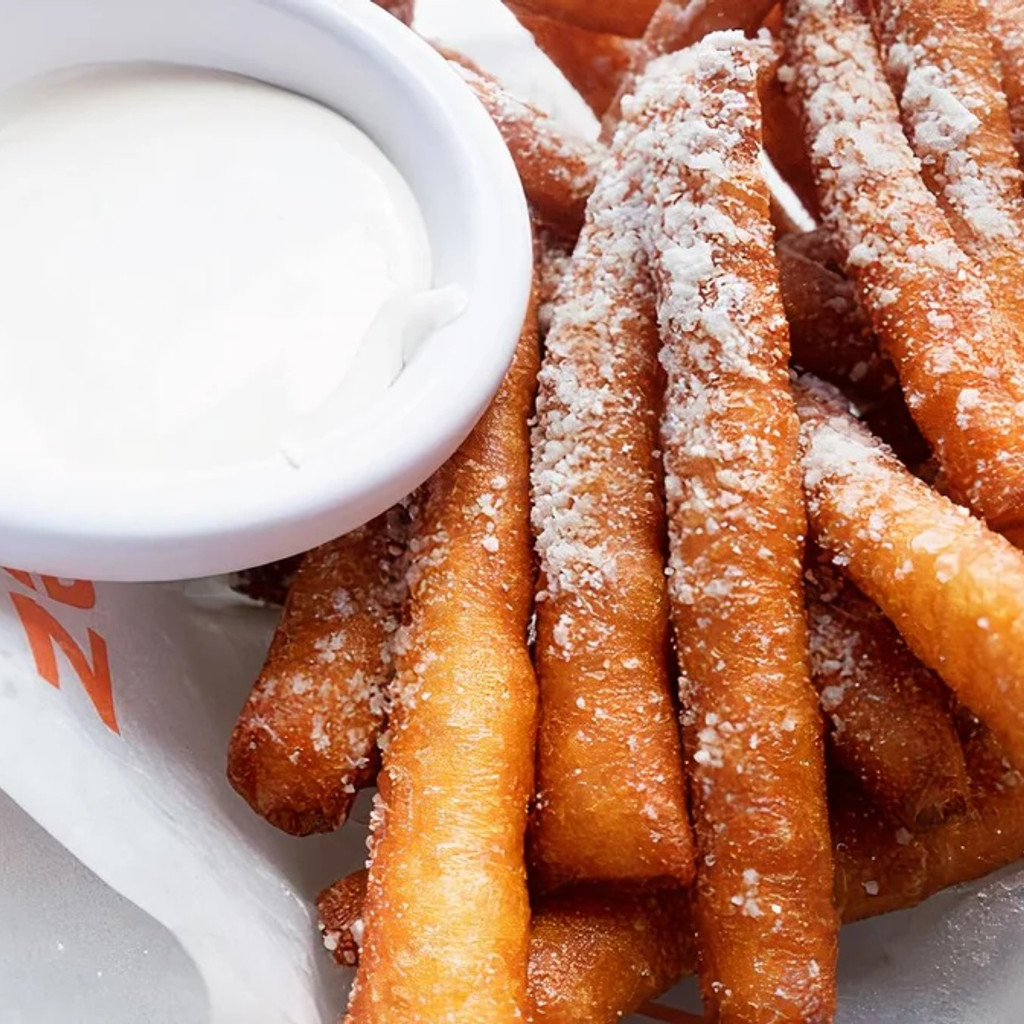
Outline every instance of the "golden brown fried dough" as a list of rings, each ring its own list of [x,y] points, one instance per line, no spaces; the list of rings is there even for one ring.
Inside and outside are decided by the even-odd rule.
[[[1008,100],[1015,142],[1022,161],[1024,161],[1024,7],[1016,0],[981,0],[981,5],[987,15],[991,35],[1001,66],[1003,87]]]
[[[506,5],[518,15],[523,12],[542,15],[562,23],[596,32],[606,33],[629,37],[637,37],[642,35],[659,0],[554,0],[505,0]]]
[[[262,671],[238,719],[229,749],[228,776],[231,783],[259,814],[284,831],[297,835],[333,830],[345,821],[357,790],[372,781],[377,765],[376,743],[385,718],[385,689],[392,675],[392,641],[399,624],[404,594],[404,522],[396,509],[341,538],[308,553],[294,576],[285,608]]]
[[[837,920],[832,904],[832,870],[825,797],[821,714],[809,674],[802,586],[803,509],[797,458],[798,423],[788,387],[788,336],[773,249],[768,190],[761,176],[758,78],[774,52],[738,33],[714,33],[686,52],[654,63],[625,107],[624,131],[638,115],[647,118],[633,146],[645,170],[642,190],[650,205],[646,236],[656,290],[668,387],[662,429],[669,522],[669,590],[682,679],[698,852],[695,909],[705,1004],[720,1021],[830,1020],[833,1010]]]
[[[534,1024],[577,1024],[581,1021],[611,1024],[646,1000],[667,991],[678,978],[694,971],[696,947],[689,909],[689,892],[671,887],[655,893],[594,885],[573,887],[540,900],[533,920],[529,964],[530,1020]]]
[[[621,104],[623,97],[633,91],[636,76],[642,73],[650,61],[661,55],[677,52],[695,44],[710,32],[737,29],[753,33],[761,24],[778,0],[660,0],[652,14],[641,41],[633,56],[632,66],[622,78],[615,100],[608,107],[602,121],[602,138],[611,139],[622,113]]]
[[[1015,764],[1024,766],[1024,555],[970,514],[911,475],[885,447],[847,413],[837,394],[820,383],[799,387],[797,394],[802,426],[804,484],[811,529],[819,543],[841,561],[858,587],[882,609],[920,660],[938,673],[959,699],[988,726]]]
[[[533,301],[513,363],[495,400],[463,446],[424,486],[424,504],[410,544],[408,622],[398,647],[393,702],[374,813],[361,961],[347,1017],[350,1024],[435,1024],[439,1021],[506,1024],[525,1012],[529,916],[524,860],[527,806],[532,790],[537,694],[527,643],[532,594],[532,561],[529,530],[529,419],[538,372],[536,305]]]
[[[951,713],[951,699],[944,685],[907,648],[900,635],[874,604],[822,552],[806,572],[805,585],[809,622],[812,677],[831,727],[831,748],[836,761],[858,780],[866,793],[895,820],[912,830],[932,827],[965,810],[968,791],[967,769]]]
[[[968,813],[952,818],[936,828],[914,834],[879,813],[877,808],[860,793],[848,787],[833,795],[833,832],[836,844],[836,897],[847,922],[913,906],[944,888],[977,879],[1024,856],[1024,785],[1019,774],[1010,768],[984,728],[969,736],[965,745],[971,780],[971,801]]]
[[[344,877],[320,893],[316,900],[323,943],[339,965],[353,967],[358,964],[361,938],[362,932],[362,919],[365,905],[368,871],[364,869]]]
[[[777,247],[782,297],[789,325],[793,361],[797,366],[840,386],[852,386],[873,395],[891,386],[895,381],[895,370],[880,351],[877,339],[862,314],[852,282],[827,263],[828,250],[815,243],[822,233],[818,231],[805,235],[787,236],[778,242]]]
[[[650,879],[666,876],[686,883],[693,875],[693,853],[686,807],[679,730],[671,695],[663,541],[664,515],[657,450],[657,423],[661,385],[657,356],[659,343],[646,260],[638,236],[638,203],[622,201],[631,188],[621,171],[622,152],[614,150],[588,206],[587,219],[561,287],[561,301],[554,315],[541,372],[533,466],[534,523],[541,574],[538,594],[536,655],[541,696],[537,800],[530,853],[544,885],[583,879]]]
[[[633,65],[635,51],[639,41],[612,34],[588,31],[542,15],[521,11],[517,13],[518,20],[533,36],[538,46],[559,69],[572,86],[577,90],[596,116],[601,117],[616,97],[621,82]]]

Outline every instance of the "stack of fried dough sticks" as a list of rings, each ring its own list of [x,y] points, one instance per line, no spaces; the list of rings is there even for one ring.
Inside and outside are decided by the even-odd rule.
[[[537,286],[512,367],[492,406],[454,458],[399,508],[305,557],[291,584],[277,636],[230,745],[229,778],[260,815],[295,835],[339,827],[358,789],[377,781],[368,870],[341,880],[319,898],[325,945],[358,971],[346,1019],[353,1024],[610,1022],[639,1009],[684,1021],[647,1002],[696,970],[709,1021],[828,1022],[833,1015],[839,923],[902,908],[1024,856],[1024,459],[1024,6],[1013,0],[508,0],[512,10],[603,120],[602,142],[567,138],[553,121],[457,55],[448,56],[494,117],[517,164],[537,222]],[[816,230],[793,233],[793,196]]]

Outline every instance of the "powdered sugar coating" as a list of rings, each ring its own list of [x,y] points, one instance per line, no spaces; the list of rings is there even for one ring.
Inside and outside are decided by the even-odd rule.
[[[653,62],[622,110],[636,128],[628,169],[648,203],[643,232],[656,288],[667,388],[661,429],[669,537],[669,589],[680,664],[698,848],[696,905],[703,989],[713,1015],[742,1020],[767,1013],[782,1019],[824,1019],[831,1013],[836,938],[818,701],[809,679],[801,584],[802,500],[796,462],[797,421],[788,389],[788,338],[773,247],[768,191],[760,172],[759,76],[775,59],[769,39],[748,40],[740,33],[715,33],[686,52]]]
[[[986,11],[991,29],[991,35],[1000,60],[1004,87],[1008,98],[1015,145],[1024,160],[1024,7],[1016,0],[979,0],[979,5]]]
[[[392,676],[394,649],[405,594],[407,509],[397,508],[347,535],[307,554],[295,576],[283,615],[265,664],[237,724],[229,755],[229,778],[255,809],[284,830],[298,834],[335,829],[345,818],[357,791],[371,779],[376,762],[376,742],[387,711],[386,688]]]
[[[992,40],[979,7],[956,0],[941,0],[938,9],[926,0],[874,0],[874,21],[890,81],[898,97],[908,138],[921,163],[923,179],[937,197],[963,250],[976,260],[996,303],[1019,329],[1024,323],[1024,182],[1012,136],[1011,123]]]
[[[545,339],[550,330],[555,310],[561,301],[561,286],[568,270],[573,245],[549,230],[541,228],[536,233],[536,257],[538,280],[538,323],[541,339]]]
[[[621,105],[624,98],[635,91],[636,77],[643,73],[650,61],[662,55],[675,53],[696,43],[712,31],[739,30],[752,33],[761,25],[776,0],[662,0],[657,5],[636,48],[629,73],[623,76],[616,99],[609,107],[602,121],[602,137],[611,139],[617,127],[622,113]]]
[[[802,103],[823,211],[847,257],[847,266],[874,326],[897,366],[909,408],[934,449],[953,487],[980,513],[1009,528],[1024,520],[1024,379],[1016,353],[1020,339],[995,306],[991,292],[968,256],[960,249],[936,201],[921,179],[920,166],[904,136],[896,103],[886,81],[870,28],[854,0],[789,0],[786,21],[787,57],[795,69],[794,87]],[[951,413],[963,389],[976,390],[985,397],[958,418]]]
[[[1021,208],[1024,203],[1024,181],[1010,137],[1008,113],[1000,89],[997,61],[980,17],[962,17],[951,23],[948,15],[937,23],[934,7],[921,0],[875,0],[876,26],[889,78],[899,98],[908,137],[921,162],[924,176],[952,216],[967,228],[960,240],[984,255],[987,243],[1019,241],[1022,237]]]
[[[622,165],[629,132],[617,137],[587,207],[587,219],[560,290],[540,375],[532,471],[534,532],[541,573],[537,601],[537,664],[543,702],[538,754],[538,796],[531,850],[545,880],[553,883],[572,878],[691,878],[692,858],[678,730],[671,698],[667,662],[668,616],[663,553],[663,513],[657,445],[659,391],[658,338],[646,260],[638,234],[645,204]]]

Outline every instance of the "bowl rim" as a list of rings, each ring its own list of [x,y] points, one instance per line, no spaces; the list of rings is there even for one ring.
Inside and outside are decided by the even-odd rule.
[[[218,574],[285,557],[329,540],[382,512],[411,491],[450,456],[468,434],[497,389],[512,358],[532,287],[532,239],[528,211],[517,171],[495,125],[464,82],[428,43],[368,0],[244,0],[303,20],[387,67],[397,96],[419,89],[450,129],[443,144],[459,147],[455,157],[472,187],[465,196],[476,255],[477,285],[465,314],[443,329],[450,338],[460,338],[471,359],[443,366],[445,384],[416,390],[415,383],[426,370],[404,371],[386,394],[356,416],[338,441],[363,442],[349,460],[310,457],[297,472],[277,459],[170,477],[137,478],[84,466],[46,477],[27,469],[6,471],[0,506],[0,563],[47,574],[115,581],[157,581]],[[372,438],[355,425],[368,423],[373,413],[379,416]],[[432,359],[429,342],[412,361]]]

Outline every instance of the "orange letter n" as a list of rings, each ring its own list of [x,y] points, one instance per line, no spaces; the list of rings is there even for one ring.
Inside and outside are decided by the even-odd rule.
[[[64,627],[32,598],[26,595],[12,593],[10,597],[22,622],[39,675],[57,689],[60,685],[56,648],[60,648],[83,685],[100,718],[111,731],[119,733],[115,712],[107,647],[103,638],[90,628],[88,634],[92,664]]]

